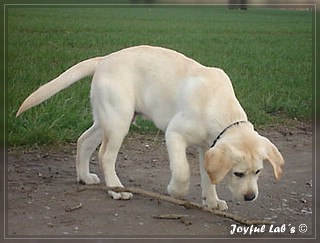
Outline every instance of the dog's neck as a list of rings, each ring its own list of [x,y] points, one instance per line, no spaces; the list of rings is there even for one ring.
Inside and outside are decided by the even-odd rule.
[[[249,121],[239,121],[235,122],[231,124],[222,130],[220,133],[213,142],[213,145],[212,143],[211,148],[214,147],[217,142],[226,131],[230,128],[234,126],[236,126],[242,123],[246,123]]]

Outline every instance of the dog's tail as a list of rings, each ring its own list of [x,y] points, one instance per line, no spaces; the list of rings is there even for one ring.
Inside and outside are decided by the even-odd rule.
[[[62,90],[68,87],[79,80],[85,77],[93,75],[98,65],[103,58],[103,57],[90,58],[92,59],[85,60],[73,66],[61,74],[61,75],[40,87],[28,97],[27,97],[20,107],[16,115],[18,116],[25,111],[41,103],[57,93]]]

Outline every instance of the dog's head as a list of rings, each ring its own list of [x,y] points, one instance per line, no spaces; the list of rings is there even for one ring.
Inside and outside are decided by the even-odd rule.
[[[229,187],[232,193],[237,199],[249,201],[255,200],[258,195],[258,191],[257,180],[263,168],[263,162],[266,161],[270,162],[273,167],[275,178],[280,179],[282,172],[281,168],[284,163],[283,158],[275,145],[271,143],[268,139],[255,132],[251,124],[247,124],[244,126],[231,128],[221,139],[219,139],[215,146],[208,150],[205,155],[205,169],[209,176],[212,183],[215,184],[219,183],[223,178],[227,177]]]

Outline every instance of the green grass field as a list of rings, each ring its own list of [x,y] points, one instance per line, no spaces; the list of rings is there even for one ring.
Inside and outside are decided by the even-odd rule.
[[[177,50],[205,65],[223,68],[230,76],[237,96],[252,122],[257,126],[264,126],[277,123],[286,123],[293,119],[308,121],[312,119],[313,85],[313,24],[312,11],[294,11],[271,9],[250,9],[246,11],[230,10],[225,7],[139,7],[55,8],[42,6],[41,8],[26,8],[8,7],[6,14],[6,60],[7,74],[6,85],[8,128],[8,145],[21,145],[39,143],[55,143],[75,141],[80,134],[90,126],[92,122],[89,98],[90,79],[85,79],[55,96],[43,104],[28,111],[16,119],[15,114],[22,101],[40,85],[54,78],[67,68],[84,59],[91,57],[104,55],[126,47],[142,44],[157,45]],[[143,127],[140,132],[154,132],[155,128],[147,122],[140,121]]]

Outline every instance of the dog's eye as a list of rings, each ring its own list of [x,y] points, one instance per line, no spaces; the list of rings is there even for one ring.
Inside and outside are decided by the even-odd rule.
[[[234,175],[240,178],[244,177],[245,174],[242,172],[234,172]]]
[[[262,170],[257,170],[255,173],[256,175],[260,173],[261,171]]]

